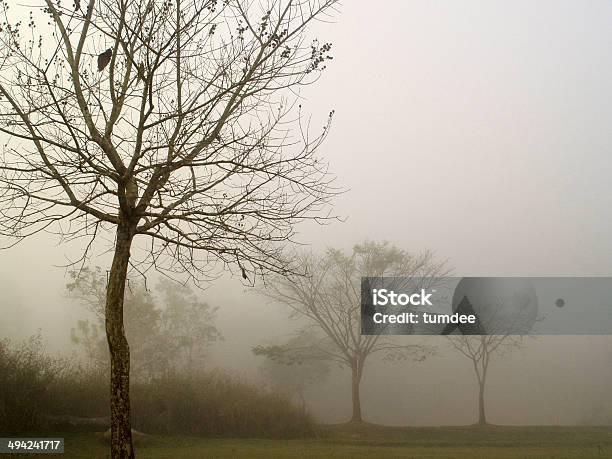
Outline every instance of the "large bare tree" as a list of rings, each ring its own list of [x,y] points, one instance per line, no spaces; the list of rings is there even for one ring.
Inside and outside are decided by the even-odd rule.
[[[362,422],[360,386],[366,361],[372,354],[382,354],[387,360],[422,359],[432,352],[432,348],[420,344],[412,338],[406,339],[375,334],[362,336],[360,319],[361,303],[361,277],[404,277],[416,287],[446,274],[444,263],[436,262],[431,252],[412,254],[397,248],[385,242],[366,242],[355,246],[350,254],[332,249],[322,256],[307,254],[298,257],[306,272],[306,276],[275,276],[267,282],[266,286],[259,289],[266,297],[289,307],[294,317],[305,319],[305,328],[320,336],[319,342],[297,346],[292,343],[256,346],[254,352],[282,363],[292,363],[314,359],[329,360],[351,370],[352,422]]]
[[[44,6],[29,13],[0,1],[0,131],[6,136],[0,161],[0,232],[18,241],[43,230],[56,231],[65,240],[84,239],[83,262],[99,237],[111,242],[113,257],[109,272],[106,295],[106,331],[111,357],[111,457],[134,457],[131,439],[129,385],[129,349],[123,326],[123,300],[129,266],[143,273],[152,267],[172,276],[186,275],[194,279],[210,278],[213,261],[235,270],[251,282],[258,273],[293,271],[283,256],[283,245],[293,237],[295,224],[306,218],[328,218],[328,201],[335,192],[325,165],[315,153],[328,131],[331,113],[322,130],[310,128],[302,113],[297,90],[316,79],[329,57],[330,44],[307,38],[307,28],[316,22],[327,21],[336,13],[337,0],[223,0],[74,0],[74,4],[52,0],[44,0]]]

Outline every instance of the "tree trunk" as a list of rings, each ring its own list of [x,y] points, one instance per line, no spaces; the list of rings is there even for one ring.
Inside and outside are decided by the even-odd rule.
[[[125,334],[123,318],[123,309],[126,279],[133,233],[130,227],[123,223],[119,223],[117,230],[115,252],[108,280],[105,315],[106,315],[106,332],[111,360],[111,382],[110,386],[111,416],[111,458],[116,459],[133,459],[134,455],[131,432],[129,386],[130,356],[128,343]]]
[[[479,412],[478,424],[483,425],[487,424],[486,418],[485,407],[485,397],[484,399],[485,391],[485,384],[483,380],[479,385],[479,400],[478,404]]]
[[[361,422],[362,420],[361,408],[360,397],[360,389],[361,371],[359,363],[355,363],[351,365],[352,375],[352,415],[351,422]]]
[[[298,392],[298,396],[300,401],[301,409],[303,413],[306,413],[306,400],[305,398],[303,389],[299,389]]]

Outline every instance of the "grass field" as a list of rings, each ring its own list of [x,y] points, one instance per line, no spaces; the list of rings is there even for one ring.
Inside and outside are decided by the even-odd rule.
[[[209,439],[186,437],[152,437],[137,447],[137,457],[142,458],[263,458],[267,459],[300,458],[593,458],[612,457],[612,427],[512,427],[508,426],[408,428],[404,427],[387,427],[369,424],[356,425],[344,424],[321,427],[320,438],[305,440],[233,439]],[[64,458],[103,458],[108,456],[108,446],[94,433],[64,434],[66,444]]]

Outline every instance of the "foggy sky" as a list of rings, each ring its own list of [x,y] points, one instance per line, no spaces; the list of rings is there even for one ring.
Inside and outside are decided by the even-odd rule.
[[[335,24],[318,24],[315,31],[322,41],[332,41],[334,58],[318,83],[303,90],[304,110],[323,122],[330,110],[336,110],[331,134],[321,151],[347,193],[336,199],[335,212],[348,220],[322,227],[309,223],[301,228],[299,239],[318,249],[331,245],[347,249],[364,239],[384,239],[408,250],[432,249],[454,269],[454,275],[509,276],[612,275],[611,212],[612,140],[612,1],[588,1],[386,1],[378,2],[346,1]],[[491,369],[489,416],[492,423],[577,423],[585,412],[601,403],[612,417],[610,394],[612,340],[607,337],[545,337],[529,342],[526,348]],[[59,245],[56,236],[42,234],[0,255],[1,336],[26,336],[41,327],[51,350],[68,349],[70,328],[87,310],[67,300],[64,293],[66,254],[77,257],[79,244]],[[374,365],[365,372],[362,395],[366,421],[401,424],[446,424],[474,422],[475,385],[468,363],[447,352],[422,364]],[[220,309],[218,324],[227,341],[214,347],[210,363],[243,374],[255,373],[258,363],[249,349],[263,340],[288,335],[294,325],[286,320],[282,309],[244,291],[238,280],[222,279],[200,294]],[[348,374],[339,372],[309,395],[314,413],[326,420],[345,420],[349,412]],[[102,256],[93,263],[104,265],[109,258]]]

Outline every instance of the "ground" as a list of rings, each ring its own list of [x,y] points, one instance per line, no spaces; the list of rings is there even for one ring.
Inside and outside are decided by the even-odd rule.
[[[302,458],[514,458],[595,458],[612,457],[612,427],[521,427],[501,426],[431,427],[423,428],[387,427],[364,423],[359,425],[349,424],[321,427],[318,439],[299,440],[239,439],[211,439],[187,437],[152,437],[137,448],[137,458],[195,459],[206,458],[263,458],[267,459]],[[94,433],[64,433],[66,444],[64,458],[108,458],[108,446]]]

